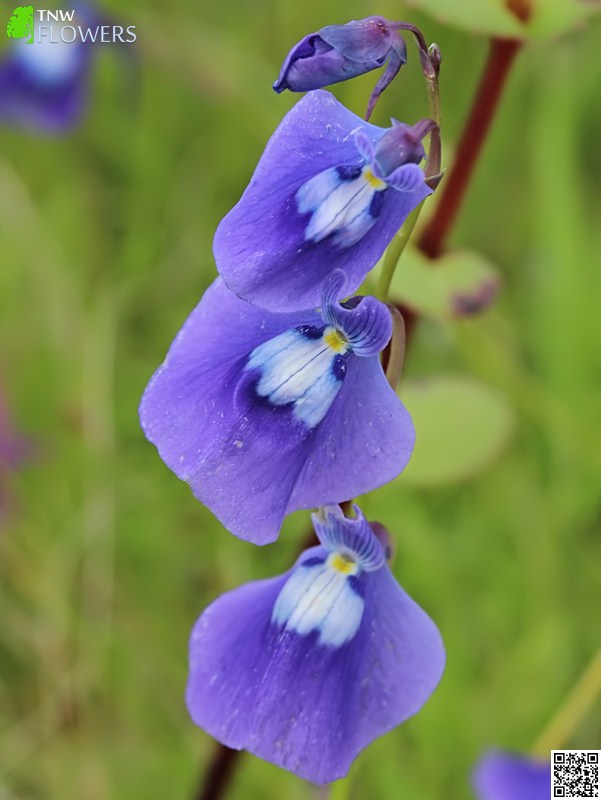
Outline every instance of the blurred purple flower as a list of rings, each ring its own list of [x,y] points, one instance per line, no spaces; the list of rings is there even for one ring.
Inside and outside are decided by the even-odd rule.
[[[0,62],[0,122],[15,124],[43,133],[62,133],[76,125],[86,110],[89,92],[89,74],[93,44],[78,41],[67,43],[61,41],[51,42],[46,38],[29,44],[22,40],[16,40]]]
[[[273,87],[278,94],[285,90],[300,92],[317,89],[355,77],[381,67],[387,62],[386,70],[380,78],[371,96],[366,116],[368,120],[378,98],[398,73],[407,60],[407,48],[404,40],[399,33],[400,24],[378,16],[373,16],[358,20],[353,20],[345,24],[327,26],[315,33],[307,35],[292,48],[284,62],[278,78]]]
[[[250,183],[237,205],[222,220],[215,235],[214,252],[218,269],[228,287],[240,297],[274,311],[303,309],[318,306],[323,279],[336,268],[344,268],[349,280],[348,291],[355,291],[381,256],[408,215],[432,190],[426,185],[423,171],[418,165],[425,155],[421,141],[435,123],[424,119],[412,127],[393,120],[393,127],[385,129],[370,125],[345,108],[329,92],[317,91],[309,93],[287,114],[266,147]]]
[[[0,391],[0,520],[6,512],[10,502],[6,486],[6,475],[15,470],[31,456],[33,448],[30,441],[15,431],[11,421],[7,405],[2,391]]]
[[[291,571],[281,576],[244,585],[215,600],[198,620],[191,636],[187,704],[194,722],[228,747],[246,750],[319,785],[344,777],[357,754],[371,742],[417,712],[433,692],[443,672],[445,653],[439,631],[424,611],[402,590],[387,565],[382,546],[356,505],[354,519],[345,518],[338,506],[330,506],[313,515],[313,523],[321,545],[304,551]]]
[[[499,280],[489,279],[475,287],[473,291],[469,292],[457,293],[451,297],[451,301],[453,312],[456,316],[460,317],[476,315],[490,306],[497,296],[499,289]]]
[[[278,315],[244,302],[229,291],[220,279],[213,283],[176,338],[165,361],[150,382],[141,402],[140,419],[147,438],[156,445],[163,460],[193,491],[234,535],[260,545],[276,540],[284,516],[293,511],[343,501],[383,485],[399,474],[408,462],[414,442],[414,431],[410,416],[387,382],[378,356],[391,337],[392,323],[388,307],[371,297],[357,297],[340,305],[344,292],[345,273],[337,269],[322,286],[321,313],[313,310]]]
[[[551,795],[551,770],[549,762],[539,760],[519,755],[510,754],[499,751],[490,751],[477,764],[473,774],[473,784],[478,800],[548,800]]]

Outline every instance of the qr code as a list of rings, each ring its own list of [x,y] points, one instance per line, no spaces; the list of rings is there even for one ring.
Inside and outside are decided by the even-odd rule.
[[[599,764],[600,750],[552,750],[552,798],[599,798]]]

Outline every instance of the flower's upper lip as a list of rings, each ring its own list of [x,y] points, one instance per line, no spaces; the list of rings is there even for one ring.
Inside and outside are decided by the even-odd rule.
[[[386,556],[383,546],[372,530],[359,507],[353,503],[354,517],[346,517],[339,505],[332,505],[319,509],[312,517],[315,530],[318,537],[323,546],[331,552],[337,552],[350,555],[362,571],[370,572],[380,569],[386,562]]]
[[[364,297],[350,308],[341,304],[347,282],[346,275],[342,269],[336,269],[328,276],[323,285],[321,314],[325,322],[341,331],[349,342],[354,353],[361,357],[376,355],[382,351],[392,336],[392,320],[388,308],[373,297]]]

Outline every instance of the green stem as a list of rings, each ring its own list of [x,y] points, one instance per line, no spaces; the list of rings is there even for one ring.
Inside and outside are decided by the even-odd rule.
[[[431,74],[426,75],[426,80],[431,116],[437,126],[430,132],[430,146],[425,171],[426,178],[435,181],[431,184],[434,189],[441,178],[441,150],[440,127],[441,118],[438,73],[440,62],[440,53],[436,45],[432,45],[432,53],[436,55],[436,62]],[[389,245],[384,255],[382,267],[377,286],[376,295],[382,302],[386,302],[394,273],[401,256],[412,234],[424,204],[423,200],[410,214]]]
[[[329,800],[348,800],[350,793],[350,779],[347,777],[333,783],[330,790]]]
[[[570,739],[590,710],[601,693],[601,649],[595,655],[556,713],[540,735],[532,748],[532,755],[548,758],[551,749],[559,749]]]
[[[410,214],[403,225],[397,232],[385,252],[376,290],[376,297],[383,302],[386,302],[392,279],[399,260],[410,238],[423,206],[424,200]]]

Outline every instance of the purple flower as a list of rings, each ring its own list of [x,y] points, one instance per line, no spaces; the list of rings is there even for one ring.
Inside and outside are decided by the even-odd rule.
[[[338,301],[344,292],[344,273],[337,269],[324,284],[321,309],[278,315],[244,302],[230,292],[219,279],[213,283],[176,338],[165,361],[146,388],[139,415],[146,435],[157,447],[164,461],[235,535],[261,545],[276,539],[284,516],[295,510],[344,501],[384,484],[403,471],[414,444],[414,432],[410,416],[386,381],[378,356],[390,339],[392,326],[389,308],[371,297],[356,297],[341,305]]]
[[[28,43],[24,40],[17,40],[0,63],[0,121],[15,124],[46,133],[62,133],[78,123],[86,109],[89,89],[88,82],[92,48],[91,44],[78,41],[66,43],[59,38],[52,43],[46,38]]]
[[[33,447],[30,441],[14,430],[3,394],[0,390],[0,522],[10,504],[10,497],[5,484],[5,476],[16,469],[32,455]]]
[[[348,291],[355,291],[380,257],[408,215],[431,192],[418,165],[425,153],[420,139],[433,127],[431,120],[422,120],[413,127],[394,121],[392,128],[384,129],[366,123],[339,103],[329,92],[318,91],[307,94],[286,116],[267,145],[248,188],[236,206],[224,217],[215,234],[214,251],[218,269],[229,288],[242,298],[274,311],[303,309],[318,306],[323,279],[336,268],[343,268],[348,275]]]
[[[24,437],[16,432],[11,421],[8,408],[3,394],[0,390],[0,468],[7,468],[14,469],[18,467],[28,458],[31,453],[32,447],[30,442]]]
[[[377,100],[407,61],[407,50],[405,42],[399,33],[400,24],[378,16],[372,16],[358,21],[354,20],[342,25],[331,25],[306,36],[292,48],[285,60],[278,78],[273,87],[278,94],[287,89],[297,93],[320,88],[355,77],[381,67],[387,62],[386,69],[374,89],[367,112],[368,119]]]
[[[473,779],[473,784],[478,800],[548,800],[551,794],[551,771],[549,762],[537,760],[518,755],[509,754],[498,751],[491,751],[481,759],[474,770]]]
[[[357,754],[373,740],[418,712],[436,687],[444,668],[444,649],[439,632],[430,618],[401,588],[387,566],[382,546],[356,506],[356,519],[345,518],[338,506],[330,506],[313,515],[313,523],[321,545],[305,551],[291,570],[281,576],[244,585],[215,600],[197,621],[191,637],[187,705],[194,722],[229,747],[246,750],[318,784],[343,778]]]

